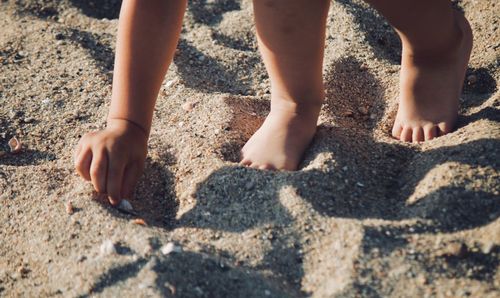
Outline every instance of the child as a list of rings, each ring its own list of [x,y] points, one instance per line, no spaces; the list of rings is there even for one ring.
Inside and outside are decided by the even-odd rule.
[[[122,198],[130,197],[143,170],[155,102],[165,74],[173,58],[180,32],[187,0],[124,0],[120,14],[112,97],[106,129],[84,135],[75,150],[75,168],[83,178],[91,181],[97,192],[107,194],[111,203],[116,206]],[[295,170],[315,133],[318,116],[324,97],[322,70],[326,21],[330,0],[254,0],[254,11],[259,47],[271,81],[271,111],[263,124],[242,149],[242,164],[253,168],[279,170]],[[459,97],[472,46],[472,32],[466,19],[460,13],[453,11],[450,0],[368,0],[370,4],[389,20],[401,38],[403,44],[400,83],[399,108],[392,132],[393,137],[406,142],[426,141],[450,132],[457,117]]]

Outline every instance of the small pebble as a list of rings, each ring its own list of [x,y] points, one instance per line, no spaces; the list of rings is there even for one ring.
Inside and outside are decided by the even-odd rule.
[[[368,110],[366,107],[360,106],[358,109],[359,112],[363,115],[367,115],[369,111]]]
[[[133,207],[129,201],[125,199],[122,199],[120,203],[117,208],[127,211],[133,211]]]
[[[198,286],[194,288],[194,290],[198,296],[202,296],[204,294],[203,290],[199,287]]]
[[[471,85],[476,83],[477,81],[477,76],[473,74],[472,74],[468,76],[467,79],[468,84],[470,84]]]
[[[20,152],[22,148],[22,144],[21,143],[16,137],[14,137],[10,139],[8,143],[9,147],[10,147],[11,153],[15,154]]]
[[[182,248],[181,247],[176,245],[172,242],[170,242],[165,245],[163,245],[160,249],[161,253],[165,255],[167,255],[173,252],[175,253],[179,253],[182,252]]]
[[[147,225],[145,220],[141,218],[137,218],[131,221],[134,223],[134,224],[146,226]]]
[[[74,209],[71,201],[67,201],[66,206],[66,212],[70,215],[74,213]]]
[[[23,266],[20,266],[18,269],[18,271],[22,278],[26,278],[28,274],[30,271],[29,269]]]
[[[114,244],[111,240],[106,240],[101,244],[100,249],[100,254],[104,256],[106,255],[115,254],[116,252],[116,248]]]
[[[491,252],[494,247],[494,242],[486,242],[488,243],[484,243],[481,247],[481,251],[485,254],[487,254],[491,253]]]
[[[60,33],[56,33],[55,36],[54,36],[56,40],[63,40],[65,38],[64,34]]]
[[[248,190],[250,190],[254,188],[255,184],[253,181],[248,181],[245,185],[245,189]]]
[[[35,119],[32,117],[27,117],[23,119],[23,122],[26,123],[30,123],[34,122]]]
[[[10,118],[14,119],[19,117],[23,114],[19,111],[14,110],[10,110],[9,113]]]
[[[182,109],[188,112],[193,110],[194,106],[194,103],[190,102],[184,102],[186,103],[182,104]]]
[[[427,284],[427,277],[426,279],[425,275],[421,274],[418,277],[417,275],[417,280],[416,278],[418,284],[422,286],[426,284]]]

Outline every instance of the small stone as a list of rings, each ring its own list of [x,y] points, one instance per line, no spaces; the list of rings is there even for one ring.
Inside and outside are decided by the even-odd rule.
[[[476,83],[477,81],[477,76],[473,74],[472,74],[468,76],[467,79],[467,83],[470,85],[472,85]]]
[[[194,107],[194,103],[190,102],[184,102],[186,103],[182,104],[182,109],[188,112],[192,111]]]
[[[50,104],[51,100],[48,98],[46,98],[41,101],[43,105],[47,105]]]
[[[466,245],[463,243],[459,243],[455,242],[447,245],[438,255],[441,256],[455,256],[459,258],[464,258],[467,253],[468,250]]]
[[[247,183],[246,181],[245,188],[247,190],[252,190],[254,188],[255,184],[253,181],[248,181]]]
[[[55,36],[54,36],[56,40],[61,40],[65,39],[65,38],[64,34],[60,33],[56,33]]]
[[[15,137],[14,137],[9,140],[8,144],[10,148],[11,153],[15,154],[20,152],[22,148],[22,145],[20,141]]]
[[[343,116],[348,117],[352,117],[353,116],[353,112],[351,111],[347,111],[343,113]]]
[[[178,126],[182,128],[184,126],[184,122],[182,121],[181,120],[178,124]]]
[[[271,294],[272,293],[268,290],[265,290],[264,292],[265,296],[270,296]]]
[[[355,184],[360,187],[364,187],[366,185],[362,184],[364,183],[358,182]]]
[[[358,109],[359,112],[363,115],[367,115],[369,111],[368,110],[366,107],[360,106]]]
[[[134,223],[134,224],[146,226],[147,225],[145,220],[141,218],[137,218],[131,221]]]
[[[116,248],[114,244],[111,240],[106,240],[101,244],[100,249],[100,253],[103,257],[104,256],[117,253],[116,252]]]
[[[170,293],[173,295],[175,295],[176,291],[176,290],[175,286],[174,286],[168,282],[165,282],[164,287],[165,285],[165,288],[169,289]]]
[[[71,201],[67,201],[66,206],[66,212],[70,215],[74,213],[74,209]]]
[[[23,119],[23,122],[26,123],[30,123],[34,122],[35,119],[32,117],[27,117]]]
[[[481,247],[481,251],[485,254],[490,254],[494,246],[494,243],[490,241],[491,242],[484,243]]]
[[[120,209],[127,211],[133,211],[133,207],[129,201],[125,199],[122,199],[120,203],[117,208]]]
[[[182,252],[182,248],[181,247],[176,245],[172,242],[169,242],[161,247],[160,250],[162,254],[167,255],[171,253],[178,253]]]
[[[24,58],[27,56],[27,53],[23,51],[20,51],[15,55],[14,59],[19,60],[23,59]]]
[[[29,269],[23,266],[21,266],[18,268],[18,272],[21,276],[21,278],[26,278],[28,274],[30,271]]]
[[[22,114],[22,112],[14,110],[10,110],[9,113],[10,118],[14,119],[20,117]]]
[[[427,280],[425,276],[426,275],[420,274],[421,275],[417,276],[416,280],[418,284],[422,286],[426,284],[427,284]]]
[[[198,296],[202,296],[204,294],[203,290],[199,287],[198,286],[194,288],[194,290]]]

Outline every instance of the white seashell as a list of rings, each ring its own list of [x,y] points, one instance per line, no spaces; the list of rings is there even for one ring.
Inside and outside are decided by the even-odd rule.
[[[178,79],[172,79],[174,80],[170,80],[165,83],[165,86],[167,89],[177,84],[178,83]]]
[[[108,239],[103,242],[100,247],[100,254],[104,256],[116,253],[116,248],[114,244],[111,240]]]
[[[182,109],[189,112],[190,111],[192,111],[194,107],[194,103],[190,102],[184,102],[186,103],[182,104]]]
[[[176,245],[172,242],[170,242],[165,245],[164,245],[160,248],[160,252],[161,250],[162,254],[167,255],[173,252],[175,253],[179,253],[182,252],[182,248],[181,247]]]

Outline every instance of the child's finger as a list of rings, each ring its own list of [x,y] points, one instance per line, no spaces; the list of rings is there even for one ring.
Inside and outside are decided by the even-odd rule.
[[[90,169],[92,158],[92,152],[90,148],[86,148],[76,157],[75,162],[75,167],[78,174],[86,180],[89,181],[91,180],[90,173]]]
[[[92,183],[95,189],[99,193],[106,193],[107,163],[108,163],[107,158],[107,154],[102,151],[93,152],[92,162],[90,168],[90,174]]]
[[[125,169],[122,182],[122,198],[131,198],[134,191],[136,185],[142,173],[142,168],[136,164],[129,164]]]
[[[108,199],[112,205],[116,205],[120,202],[121,198],[121,191],[122,181],[124,170],[124,166],[122,161],[116,159],[110,158],[108,163],[107,180],[107,184],[106,188],[108,197]]]

